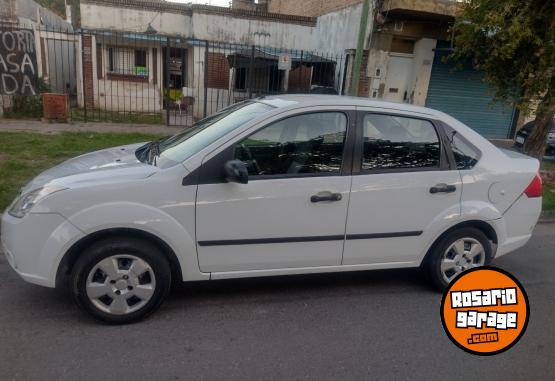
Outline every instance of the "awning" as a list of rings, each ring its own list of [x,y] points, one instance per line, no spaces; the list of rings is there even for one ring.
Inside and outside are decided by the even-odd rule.
[[[289,57],[293,68],[297,67],[302,64],[304,65],[311,66],[315,64],[335,64],[335,61],[304,51],[291,51],[276,49],[254,48],[254,62],[253,64],[255,68],[277,65],[280,56],[287,54]],[[235,68],[246,68],[250,67],[253,51],[252,49],[243,49],[230,54],[227,57],[230,67]]]

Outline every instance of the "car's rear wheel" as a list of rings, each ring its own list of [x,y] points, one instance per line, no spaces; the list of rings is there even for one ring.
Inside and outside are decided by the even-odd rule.
[[[160,250],[149,242],[133,238],[111,238],[99,242],[85,250],[74,266],[71,275],[72,294],[75,300],[80,307],[97,319],[112,323],[128,323],[136,321],[145,317],[156,310],[161,304],[169,292],[171,281],[171,272],[168,262]]]
[[[448,286],[459,274],[470,269],[483,266],[490,263],[492,256],[492,247],[491,243],[484,233],[476,228],[468,227],[453,231],[441,239],[434,247],[430,253],[426,263],[427,271],[431,280],[438,289],[442,290]]]

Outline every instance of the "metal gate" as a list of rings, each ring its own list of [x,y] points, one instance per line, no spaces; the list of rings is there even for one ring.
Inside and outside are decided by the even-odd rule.
[[[190,126],[199,120],[239,101],[268,94],[297,93],[319,93],[340,94],[345,70],[345,56],[297,50],[189,39],[173,36],[105,30],[87,30],[74,31],[30,29],[36,53],[36,69],[34,75],[35,93],[9,94],[2,90],[2,109],[7,117],[41,117],[40,94],[45,92],[66,93],[69,100],[69,117],[71,121],[162,124],[176,126]],[[33,108],[17,106],[32,101]]]

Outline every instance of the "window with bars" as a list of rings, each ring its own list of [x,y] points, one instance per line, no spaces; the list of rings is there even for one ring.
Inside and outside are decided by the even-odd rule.
[[[108,47],[108,72],[112,74],[129,75],[143,77],[148,77],[149,73],[148,68],[148,56],[146,48]]]

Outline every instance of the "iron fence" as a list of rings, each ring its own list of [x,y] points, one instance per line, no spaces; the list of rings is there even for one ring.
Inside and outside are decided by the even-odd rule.
[[[177,126],[191,126],[194,122],[236,102],[264,95],[290,93],[313,93],[342,94],[347,63],[345,54],[327,54],[311,51],[199,40],[155,34],[102,30],[58,30],[35,28],[25,30],[33,44],[33,69],[27,72],[33,84],[32,91],[22,92],[1,86],[1,107],[6,117],[40,117],[42,113],[40,96],[48,92],[66,94],[70,121],[116,122],[162,124]],[[1,76],[9,75],[10,68],[0,62]],[[0,53],[6,61],[10,46],[4,46]],[[16,33],[21,29],[12,27],[1,31]]]

